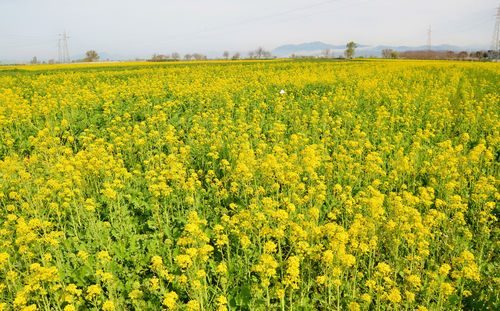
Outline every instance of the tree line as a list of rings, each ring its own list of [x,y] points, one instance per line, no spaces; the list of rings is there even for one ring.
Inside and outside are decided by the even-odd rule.
[[[493,50],[483,51],[475,51],[471,52],[463,51],[460,52],[448,51],[419,50],[399,52],[389,48],[381,51],[382,58],[391,59],[401,58],[406,59],[448,60],[487,60],[496,59],[500,57],[497,51]],[[170,54],[163,54],[155,53],[148,61],[158,62],[169,61],[177,61],[184,60],[189,61],[193,60],[198,61],[208,60],[208,56],[198,53],[187,53],[182,57],[177,51]],[[268,59],[275,58],[270,52],[261,47],[248,52],[248,56],[245,58],[238,51],[231,55],[228,51],[224,51],[221,58],[226,60],[253,59]],[[346,44],[346,48],[343,54],[337,57],[351,59],[355,54],[355,50],[358,46],[355,42],[351,41]],[[97,61],[101,58],[95,50],[90,50],[86,52],[86,57],[75,62],[93,62]],[[320,54],[319,58],[333,58],[335,54],[329,49],[325,49]],[[300,56],[292,53],[291,58],[310,58],[313,56]],[[32,64],[39,64],[41,63],[36,56],[29,62]],[[52,59],[47,62],[51,64],[57,63]]]
[[[483,51],[474,51],[470,52],[464,51],[457,52],[451,51],[440,51],[424,50],[419,51],[410,51],[400,52],[399,55],[400,58],[409,59],[417,59],[440,60],[485,60],[496,59],[498,56],[497,52],[493,50]]]
[[[197,61],[208,60],[208,56],[198,53],[187,53],[182,57],[178,52],[174,52],[170,54],[162,54],[156,53],[147,61],[154,61],[158,62],[165,61],[175,61],[184,60],[189,61],[193,60]],[[268,51],[261,47],[256,49],[248,52],[248,57],[245,59],[269,59],[273,58],[272,54]],[[222,55],[222,59],[229,60],[238,60],[244,58],[238,51],[231,55],[228,51],[224,51]]]

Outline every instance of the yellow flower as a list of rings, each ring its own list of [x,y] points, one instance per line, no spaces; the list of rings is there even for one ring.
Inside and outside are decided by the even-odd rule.
[[[320,276],[317,276],[315,280],[316,284],[318,284],[320,286],[324,285],[327,279],[328,278],[324,275]]]
[[[163,261],[161,257],[159,256],[153,256],[151,259],[151,265],[153,269],[158,269],[163,263]]]
[[[407,277],[408,282],[413,286],[416,288],[419,288],[421,286],[421,282],[420,277],[419,277],[416,275],[411,275]]]
[[[165,295],[165,297],[162,303],[162,304],[170,310],[174,310],[176,308],[176,304],[178,297],[178,296],[175,292],[171,291]]]
[[[180,254],[182,255],[178,255],[175,259],[179,266],[183,269],[185,269],[193,265],[190,255]]]
[[[79,257],[83,259],[84,260],[86,260],[88,257],[88,253],[84,251],[79,251],[77,255]]]
[[[441,265],[441,267],[440,267],[438,272],[440,275],[447,276],[449,272],[451,269],[450,265],[449,265],[445,263],[446,264]]]
[[[441,293],[445,296],[448,296],[452,294],[454,291],[454,290],[453,286],[449,283],[444,282],[440,285],[440,289]]]
[[[348,309],[350,310],[348,311],[359,311],[360,309],[360,308],[359,304],[355,302],[351,302],[349,305]]]
[[[324,250],[322,257],[322,261],[327,264],[331,264],[332,263],[334,259],[334,255],[332,251],[330,250],[326,250],[325,252]]]
[[[159,279],[155,277],[150,279],[149,278],[150,287],[151,285],[151,290],[158,290],[159,288]]]
[[[227,265],[224,263],[219,263],[221,264],[217,265],[215,272],[219,274],[226,274],[227,272]]]
[[[199,309],[199,305],[198,301],[194,300],[190,300],[186,305],[187,310],[190,311],[198,311]]]
[[[22,308],[22,311],[35,311],[39,310],[36,304],[32,304],[28,306]]]
[[[82,292],[83,291],[76,286],[77,285],[70,283],[72,284],[68,284],[65,289],[67,292],[73,295],[80,296]]]
[[[76,311],[76,309],[74,305],[66,305],[63,310],[64,311]]]
[[[265,243],[264,248],[264,252],[267,253],[274,253],[276,250],[276,244],[274,242],[270,241],[269,241]]]
[[[287,259],[287,264],[288,266],[286,270],[286,274],[282,283],[286,287],[290,287],[295,290],[299,288],[298,283],[299,285],[300,279],[300,261],[299,257],[295,256],[292,256]]]
[[[396,304],[400,303],[402,299],[400,291],[396,288],[394,288],[390,290],[388,296],[389,301]]]
[[[111,261],[111,258],[108,252],[109,251],[100,251],[97,256],[99,260],[103,262],[107,262]]]
[[[1,253],[0,254],[0,269],[3,269],[6,263],[7,263],[10,256],[8,253],[4,252],[3,252]]]
[[[390,273],[391,271],[391,270],[390,266],[385,263],[381,262],[376,267],[377,271],[381,273],[382,275],[386,275]]]
[[[89,286],[87,289],[87,296],[85,297],[87,300],[91,300],[95,298],[96,296],[101,294],[102,291],[100,286],[97,284],[96,284]]]
[[[115,310],[114,304],[113,302],[108,300],[109,301],[104,302],[103,307],[102,305],[102,310],[105,311],[111,311]]]
[[[366,293],[361,295],[361,300],[362,300],[367,303],[371,302],[371,296],[368,294]]]
[[[216,300],[216,305],[218,306],[218,310],[221,311],[226,311],[227,309],[227,302],[228,302],[226,297],[224,296],[219,296]]]
[[[411,292],[407,291],[405,291],[406,298],[408,302],[413,303],[415,300],[415,294]]]

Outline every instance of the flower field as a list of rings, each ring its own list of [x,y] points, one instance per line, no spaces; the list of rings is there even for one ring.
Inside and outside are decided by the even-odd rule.
[[[149,63],[0,67],[0,310],[420,310],[494,310],[500,308],[500,237],[500,64],[426,61],[282,61],[147,64]]]

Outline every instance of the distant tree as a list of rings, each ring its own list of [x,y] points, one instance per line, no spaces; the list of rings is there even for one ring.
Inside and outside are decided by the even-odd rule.
[[[30,63],[33,64],[39,64],[39,62],[36,56],[34,56],[31,61]]]
[[[236,60],[240,59],[240,53],[236,52],[232,57],[232,60]]]
[[[487,58],[490,59],[497,59],[499,57],[499,53],[495,50],[488,50],[487,53],[488,54]]]
[[[151,61],[166,61],[169,57],[168,55],[160,54],[155,53],[150,60]]]
[[[223,54],[223,56],[227,61],[229,57],[229,52],[228,51],[224,51]]]
[[[456,53],[452,51],[443,51],[415,50],[413,51],[408,51],[400,52],[398,55],[399,58],[410,59],[421,59],[444,60],[453,60],[457,59],[464,60],[469,57],[469,53],[465,51],[459,52],[461,53]]]
[[[190,54],[185,54],[184,57],[185,60],[190,61],[192,59],[192,55]]]
[[[174,54],[173,52],[171,56],[172,58],[172,59],[176,60],[176,61],[180,59],[180,54],[176,52],[174,52]]]
[[[260,59],[264,58],[264,55],[266,51],[261,47],[258,47],[255,51],[256,58]]]
[[[263,58],[264,54],[264,49],[262,47],[258,47],[255,51],[256,57],[259,59]]]
[[[446,59],[455,59],[456,57],[456,53],[452,51],[447,51],[445,55]]]
[[[328,58],[333,57],[333,54],[329,48],[325,49],[324,49],[321,54],[324,58]]]
[[[269,51],[267,51],[261,47],[259,47],[254,51],[249,52],[249,58],[266,59],[273,57]]]
[[[53,59],[49,59],[48,62],[48,64],[55,64],[55,60]]]
[[[469,56],[472,58],[483,59],[483,58],[487,58],[488,54],[486,51],[477,51],[475,52],[471,52]]]
[[[203,60],[205,57],[205,59],[207,58],[202,55],[198,53],[195,53],[192,55],[195,60],[198,61]]]
[[[393,50],[389,48],[385,49],[383,49],[382,52],[382,57],[386,59],[390,58],[392,57],[391,53],[392,55]]]
[[[396,59],[398,58],[398,52],[396,51],[392,51],[391,54],[391,58]]]
[[[86,56],[83,60],[83,61],[88,62],[92,62],[97,61],[99,60],[99,56],[95,50],[90,50],[86,52]]]
[[[347,43],[346,46],[346,50],[344,52],[345,57],[348,58],[352,58],[354,56],[355,52],[355,48],[357,48],[357,44],[351,41],[352,42]]]
[[[463,59],[467,58],[468,54],[466,51],[463,51],[459,52],[457,56],[458,56],[458,58],[463,60]]]

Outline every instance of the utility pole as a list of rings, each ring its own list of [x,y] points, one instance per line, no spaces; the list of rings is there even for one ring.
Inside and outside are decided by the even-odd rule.
[[[67,39],[69,39],[69,35],[68,37],[65,31],[63,34],[59,34],[60,38],[58,41],[58,55],[59,63],[69,63],[70,61]]]
[[[431,34],[432,32],[430,24],[427,32],[428,37],[427,40],[427,47],[428,51],[431,51]]]
[[[498,62],[500,58],[500,10],[500,6],[499,6],[497,11],[496,18],[495,26],[494,28],[492,41],[491,46],[491,50],[492,50],[497,54],[493,56]]]

